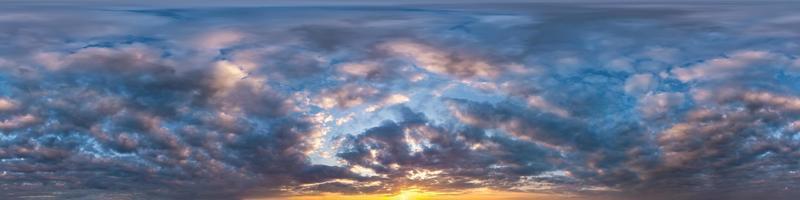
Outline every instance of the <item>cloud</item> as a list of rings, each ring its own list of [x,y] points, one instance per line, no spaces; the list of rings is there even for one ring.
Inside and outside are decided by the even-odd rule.
[[[727,57],[721,58],[715,58],[696,65],[689,68],[677,68],[672,73],[680,80],[686,82],[696,80],[711,80],[718,79],[727,80],[735,78],[739,76],[755,76],[755,74],[746,74],[748,69],[755,67],[771,69],[778,68],[778,69],[788,66],[789,60],[783,56],[764,51],[738,51]],[[763,72],[772,72],[769,70],[762,69],[755,73],[764,73],[757,75],[768,76],[771,75]]]
[[[0,129],[8,130],[9,129],[17,129],[31,124],[37,121],[37,119],[34,115],[26,114],[28,115],[16,116],[12,117],[9,119],[5,119],[1,122],[0,123]]]
[[[225,48],[237,43],[244,39],[244,34],[236,31],[220,31],[205,33],[201,35],[196,37],[193,41],[193,45],[198,49],[207,50],[217,50]]]
[[[350,165],[368,167],[373,175],[385,177],[380,179],[384,188],[395,190],[398,184],[412,183],[430,188],[438,188],[444,190],[454,190],[492,186],[489,182],[500,182],[517,179],[516,175],[535,175],[551,168],[545,159],[556,154],[533,143],[512,140],[501,136],[488,136],[479,129],[469,127],[450,129],[433,125],[422,113],[414,113],[406,107],[399,107],[398,111],[405,117],[399,122],[387,121],[360,134],[347,138],[346,147],[338,155]]]
[[[484,103],[464,102],[463,103],[456,100],[452,109],[455,115],[461,122],[483,128],[498,128],[519,139],[540,143],[549,147],[560,149],[561,148],[593,148],[595,142],[592,133],[585,129],[585,125],[577,121],[538,111],[521,109],[507,103],[503,103],[496,105],[489,105]],[[571,144],[573,140],[588,143],[577,145]]]
[[[381,63],[373,62],[360,62],[356,63],[348,63],[344,64],[339,67],[339,71],[340,71],[349,75],[364,77],[367,77],[372,75],[381,69],[380,64]]]
[[[12,110],[18,107],[18,103],[15,101],[11,99],[1,98],[0,101],[0,111],[7,111]]]
[[[653,75],[651,74],[636,74],[628,78],[625,83],[624,90],[626,93],[635,94],[643,94],[651,91],[655,89],[654,87],[658,85]]]
[[[457,77],[470,77],[474,76],[485,77],[490,77],[497,76],[499,73],[497,68],[486,62],[471,56],[445,52],[423,44],[407,41],[395,41],[380,45],[382,48],[391,53],[411,59],[415,64],[424,69],[433,73],[456,76]]]
[[[343,108],[348,108],[360,105],[364,103],[369,99],[375,98],[375,96],[381,95],[379,90],[376,89],[369,86],[364,86],[353,84],[348,84],[334,90],[327,90],[322,92],[320,97],[316,98],[315,100],[319,106],[323,108],[328,109],[336,107]]]
[[[685,99],[684,94],[680,93],[658,93],[654,94],[649,94],[641,98],[639,104],[639,111],[646,117],[650,118],[659,117],[670,112],[673,112],[677,110],[685,103]]]

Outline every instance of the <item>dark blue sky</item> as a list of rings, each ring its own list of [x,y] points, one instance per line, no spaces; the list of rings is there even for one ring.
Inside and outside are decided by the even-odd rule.
[[[164,1],[98,4],[36,1],[9,3],[0,7],[0,125],[0,199],[21,199],[40,196],[57,198],[232,199],[337,193],[344,194],[395,194],[410,187],[442,193],[482,189],[586,199],[790,199],[800,194],[800,73],[800,16],[794,3],[530,3],[478,4],[444,1],[431,5],[350,2],[340,3],[251,3],[232,4]]]

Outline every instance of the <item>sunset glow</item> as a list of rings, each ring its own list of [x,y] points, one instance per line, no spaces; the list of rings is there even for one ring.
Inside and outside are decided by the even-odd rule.
[[[364,194],[360,195],[354,194],[349,195],[343,194],[326,194],[304,195],[288,197],[265,198],[252,198],[262,200],[282,199],[297,200],[323,200],[327,199],[348,200],[443,200],[452,199],[475,200],[493,199],[504,200],[520,200],[524,199],[545,200],[570,199],[575,199],[575,196],[565,195],[543,194],[524,192],[514,192],[498,191],[482,188],[484,189],[474,189],[457,192],[432,192],[419,189],[411,189],[403,190],[396,194]]]

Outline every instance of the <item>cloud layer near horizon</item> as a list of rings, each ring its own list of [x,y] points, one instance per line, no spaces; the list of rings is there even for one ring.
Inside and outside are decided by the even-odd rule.
[[[11,6],[0,9],[0,90],[0,198],[52,197],[90,199],[122,198],[145,199],[230,199],[335,193],[350,194],[389,194],[413,187],[431,191],[454,192],[480,188],[590,199],[635,199],[643,195],[657,199],[787,199],[799,195],[800,173],[800,35],[800,15],[794,14],[797,5],[708,4],[689,6],[657,4],[521,4],[465,5],[356,7],[237,7],[180,9],[105,7]]]

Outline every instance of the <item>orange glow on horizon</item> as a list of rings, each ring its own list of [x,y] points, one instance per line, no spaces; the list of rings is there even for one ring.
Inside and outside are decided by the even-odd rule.
[[[264,198],[253,198],[260,200],[276,200],[280,199],[297,200],[327,200],[331,199],[340,200],[444,200],[448,199],[471,200],[499,199],[500,200],[531,200],[529,199],[543,200],[569,199],[569,197],[559,195],[536,193],[498,191],[487,189],[474,189],[459,193],[450,193],[426,191],[416,188],[410,188],[402,191],[396,194],[370,194],[348,195],[328,193],[324,194],[312,195]]]

